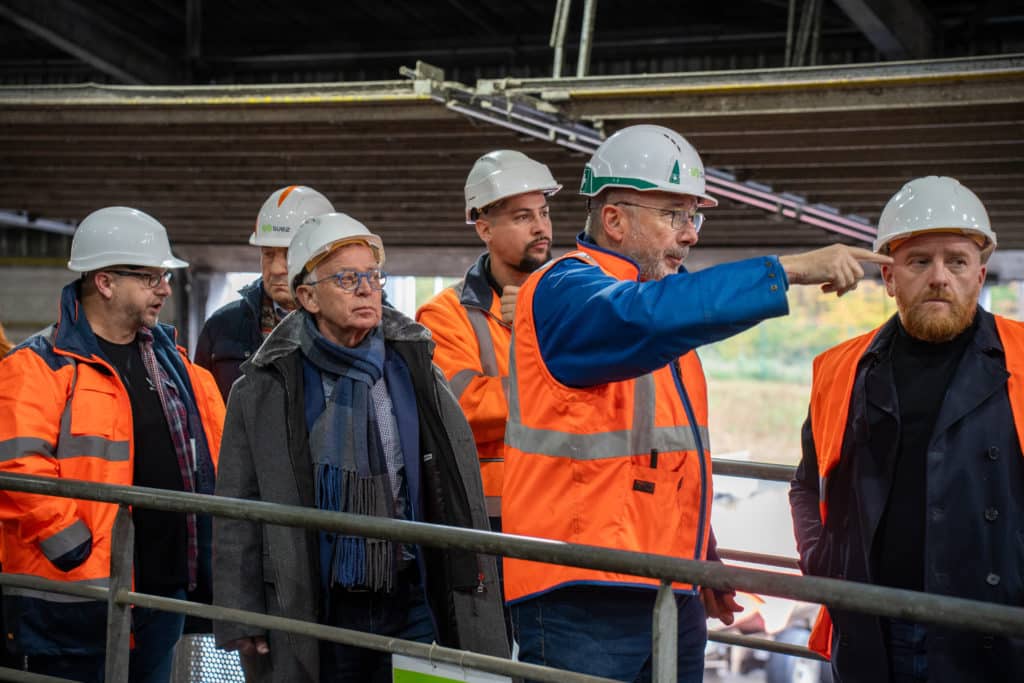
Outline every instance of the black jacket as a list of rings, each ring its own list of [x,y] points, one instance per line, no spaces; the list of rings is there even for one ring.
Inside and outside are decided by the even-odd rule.
[[[263,297],[262,277],[239,290],[242,298],[225,305],[212,314],[205,323],[200,333],[194,355],[194,362],[210,371],[213,375],[225,401],[233,383],[241,374],[239,366],[257,350],[263,341],[260,326],[260,316]]]
[[[925,592],[1024,607],[1024,461],[1009,402],[1005,354],[992,315],[979,308],[979,326],[950,382],[928,447],[926,488],[924,582]],[[901,428],[890,351],[897,324],[894,318],[884,325],[859,361],[839,464],[828,480],[828,523],[821,527],[815,445],[809,420],[803,428],[803,457],[791,486],[790,496],[802,570],[807,574],[873,583],[872,548],[892,483],[894,456]],[[1007,682],[1024,680],[1024,641],[928,625],[929,682],[938,683],[966,681]],[[879,617],[831,609],[834,624],[832,661],[837,682],[888,681],[887,657]]]

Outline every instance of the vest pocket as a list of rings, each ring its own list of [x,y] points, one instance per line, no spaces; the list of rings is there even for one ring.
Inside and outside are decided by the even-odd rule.
[[[679,555],[684,549],[680,546],[682,517],[680,507],[680,493],[683,482],[683,472],[630,464],[624,473],[624,480],[620,483],[625,492],[624,504],[621,509],[622,531],[627,549],[662,554]],[[686,548],[684,557],[692,552]]]

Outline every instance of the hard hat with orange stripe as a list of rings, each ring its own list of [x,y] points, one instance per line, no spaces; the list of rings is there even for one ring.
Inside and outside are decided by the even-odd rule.
[[[309,187],[300,185],[290,185],[279,189],[272,193],[264,203],[258,215],[254,230],[249,240],[250,244],[262,247],[288,247],[299,225],[308,218],[334,212],[334,208],[330,201],[321,193]]]

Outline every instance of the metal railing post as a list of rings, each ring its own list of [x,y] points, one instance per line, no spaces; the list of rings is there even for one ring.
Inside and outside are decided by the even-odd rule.
[[[675,683],[677,679],[678,617],[678,609],[674,593],[670,582],[662,581],[658,590],[655,603],[652,636],[653,643],[652,654],[653,674],[651,683]]]
[[[128,603],[120,604],[117,597],[123,592],[130,592],[132,588],[132,573],[134,550],[134,530],[129,507],[120,504],[113,528],[111,543],[110,578],[108,601],[105,683],[127,683],[129,674],[131,618],[131,608]]]

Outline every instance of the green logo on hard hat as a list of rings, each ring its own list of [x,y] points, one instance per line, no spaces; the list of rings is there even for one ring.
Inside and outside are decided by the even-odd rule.
[[[592,191],[593,175],[593,170],[588,164],[584,169],[580,192],[584,193],[588,193]]]
[[[273,225],[268,223],[269,224],[264,224],[260,226],[260,231],[263,232],[268,233],[273,231]]]
[[[689,170],[691,176],[697,178],[703,177],[703,174],[702,170],[696,167],[691,167]]]
[[[669,182],[673,184],[680,184],[680,174],[679,163],[676,159],[672,171],[670,175]]]

